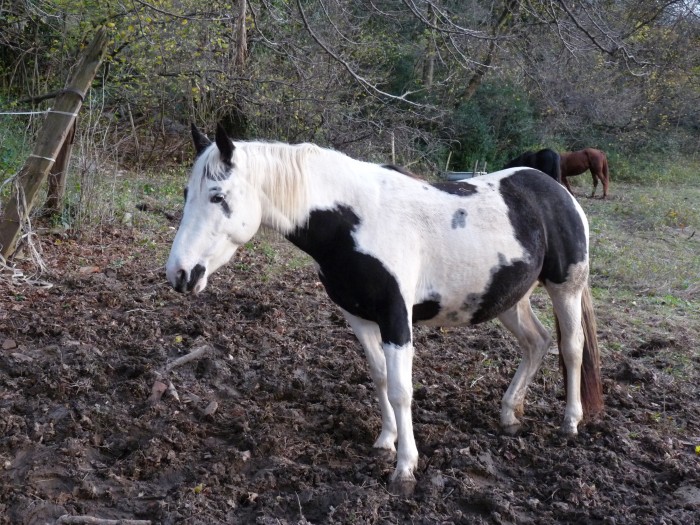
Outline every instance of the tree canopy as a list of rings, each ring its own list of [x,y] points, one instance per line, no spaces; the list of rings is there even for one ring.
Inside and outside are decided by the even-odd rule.
[[[524,150],[542,146],[566,149],[594,146],[627,156],[697,154],[700,113],[700,5],[697,0],[574,1],[464,0],[215,0],[204,3],[188,0],[42,0],[0,3],[0,107],[20,109],[42,106],[41,96],[60,88],[81,47],[99,25],[110,28],[112,41],[104,69],[92,92],[90,123],[121,162],[155,162],[174,150],[155,146],[173,136],[186,137],[190,120],[210,128],[221,120],[234,137],[320,143],[369,160],[387,161],[433,169],[467,169],[480,159],[495,168]]]

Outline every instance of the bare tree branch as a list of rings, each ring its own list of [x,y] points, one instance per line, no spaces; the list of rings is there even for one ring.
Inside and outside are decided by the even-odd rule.
[[[300,0],[297,0],[297,4],[304,26],[309,34],[313,39],[328,55],[341,64],[356,81],[369,93],[393,100],[403,102],[415,107],[425,107],[425,105],[414,102],[408,99],[409,96],[423,91],[421,90],[408,91],[399,96],[393,95],[382,90],[357,73],[350,64],[336,53],[322,41],[311,27],[305,13]]]

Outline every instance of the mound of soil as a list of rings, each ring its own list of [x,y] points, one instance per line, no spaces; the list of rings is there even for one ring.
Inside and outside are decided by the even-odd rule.
[[[549,355],[528,396],[522,434],[503,436],[498,427],[500,400],[520,360],[513,338],[494,321],[466,329],[416,329],[414,424],[420,459],[415,492],[409,497],[392,494],[387,484],[395,459],[376,454],[371,447],[380,430],[379,413],[362,350],[310,267],[296,268],[264,249],[248,248],[211,280],[206,292],[194,297],[178,295],[166,284],[162,267],[173,232],[147,238],[135,230],[117,229],[77,241],[47,236],[42,242],[50,289],[1,274],[0,293],[0,524],[54,524],[63,515],[187,524],[416,523],[609,523],[693,523],[700,514],[700,459],[694,450],[699,438],[698,377],[680,380],[671,375],[672,363],[649,356],[672,345],[680,358],[698,362],[696,342],[683,333],[629,342],[623,328],[600,321],[606,406],[603,416],[583,424],[577,439],[562,437],[557,430],[563,415],[563,389],[556,356]],[[168,370],[165,365],[195,349],[205,349],[200,358]]]

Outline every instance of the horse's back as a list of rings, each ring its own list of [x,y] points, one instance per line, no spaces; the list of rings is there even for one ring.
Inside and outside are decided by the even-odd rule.
[[[599,172],[607,168],[607,159],[606,155],[603,151],[593,148],[586,148],[581,150],[570,152],[564,152],[560,153],[560,164],[562,176],[569,176],[578,175],[590,169],[593,172]]]
[[[569,266],[587,259],[587,235],[585,221],[577,204],[563,187],[542,172],[526,168],[512,168],[469,180],[474,190],[452,203],[444,205],[438,214],[445,214],[443,221],[449,231],[433,231],[424,236],[424,273],[421,277],[421,290],[417,298],[418,305],[431,298],[440,305],[429,310],[433,318],[416,319],[431,324],[474,324],[491,319],[514,305],[539,281],[560,283],[566,282]],[[450,188],[441,184],[443,192]]]

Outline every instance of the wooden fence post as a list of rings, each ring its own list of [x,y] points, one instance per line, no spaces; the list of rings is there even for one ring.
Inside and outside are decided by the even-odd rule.
[[[39,188],[46,179],[73,125],[81,106],[85,95],[89,89],[106,50],[108,41],[108,33],[106,28],[100,28],[92,41],[84,50],[72,76],[67,83],[65,88],[56,96],[54,106],[48,113],[33,150],[18,174],[8,198],[1,208],[2,214],[0,218],[0,254],[6,258],[13,254],[23,226],[27,219],[35,202]]]
[[[73,123],[67,136],[56,158],[55,162],[51,168],[48,175],[48,194],[45,206],[47,214],[52,217],[60,216],[62,210],[66,187],[67,172],[70,161],[71,154],[77,123],[77,118]]]

